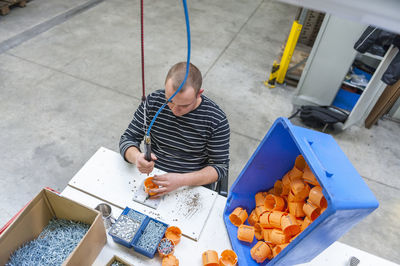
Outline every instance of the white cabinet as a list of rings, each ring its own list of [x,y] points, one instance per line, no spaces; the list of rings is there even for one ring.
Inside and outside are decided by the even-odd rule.
[[[331,105],[345,77],[357,54],[357,52],[353,47],[367,26],[330,15],[326,15],[303,72],[298,85],[298,89],[292,103],[297,106],[313,104],[316,105]],[[380,63],[371,79],[367,85],[343,126],[344,129],[356,124],[359,125],[363,124],[366,118],[387,85],[381,81],[381,77],[396,54],[399,49],[391,47],[386,54]]]

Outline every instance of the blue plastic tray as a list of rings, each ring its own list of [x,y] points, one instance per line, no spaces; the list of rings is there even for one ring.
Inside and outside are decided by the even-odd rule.
[[[168,226],[168,224],[166,224],[158,220],[151,218],[147,219],[142,225],[139,230],[136,234],[132,242],[133,249],[137,252],[146,256],[150,258],[153,258],[157,250],[157,248],[160,242],[163,237]],[[151,251],[146,250],[138,246],[137,244],[140,238],[141,237],[150,221],[154,221],[155,222],[163,225],[164,227],[163,231],[161,232],[154,243],[154,245],[151,250]]]
[[[148,221],[149,217],[146,215],[139,212],[128,207],[126,207],[121,214],[117,220],[118,221],[121,217],[123,215],[127,216],[130,211],[138,214],[143,215],[144,218],[139,228],[136,232],[131,241],[129,242],[110,233],[112,229],[112,226],[109,231],[109,235],[112,237],[115,242],[129,248],[132,248],[135,237],[138,233],[139,232],[141,227]]]
[[[326,134],[292,125],[286,118],[278,118],[264,138],[232,186],[229,194],[224,212],[224,220],[233,248],[238,255],[239,265],[264,265],[268,264],[289,265],[304,263],[310,261],[344,234],[357,223],[379,206],[375,197],[332,137]],[[260,191],[266,191],[273,187],[276,180],[281,178],[293,167],[296,157],[302,154],[323,189],[324,195],[328,203],[328,208],[281,252],[273,260],[258,264],[251,258],[250,251],[257,241],[256,239],[250,245],[237,240],[237,228],[229,220],[229,214],[238,206],[244,207],[248,213],[255,207],[254,195]]]

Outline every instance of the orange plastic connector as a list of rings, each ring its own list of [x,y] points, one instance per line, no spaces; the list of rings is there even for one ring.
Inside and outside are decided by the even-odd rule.
[[[288,196],[286,195],[282,196],[280,196],[284,199],[285,205],[285,207],[283,211],[285,212],[289,212],[288,201]]]
[[[270,240],[273,244],[278,245],[288,243],[290,239],[290,236],[287,236],[282,230],[278,229],[274,229],[269,233]]]
[[[323,209],[327,207],[327,202],[323,194],[322,189],[320,186],[314,186],[310,191],[309,196],[309,200],[315,205]]]
[[[281,228],[281,220],[282,216],[286,213],[278,211],[274,211],[270,213],[269,218],[269,222],[273,227],[277,228]]]
[[[290,180],[289,183],[287,185],[282,182],[282,191],[280,195],[283,197],[287,197],[290,191]]]
[[[250,250],[251,256],[257,263],[261,263],[265,261],[268,257],[272,256],[272,250],[270,246],[266,243],[262,241],[260,241]]]
[[[306,216],[301,226],[301,231],[303,231],[313,222]]]
[[[292,180],[290,183],[291,188],[291,192],[289,193],[288,200],[291,201],[300,201],[304,200],[308,197],[310,190],[310,189],[309,185],[304,182],[304,181],[300,179],[295,179],[297,180]]]
[[[265,203],[265,208],[270,211],[282,211],[285,207],[285,202],[283,198],[275,195],[270,194],[270,195],[267,196],[264,203]]]
[[[255,210],[253,210],[248,218],[248,223],[253,226],[258,222],[259,222],[259,218],[256,213]]]
[[[264,228],[272,228],[274,227],[270,224],[269,220],[269,216],[271,212],[266,212],[262,215],[261,216],[259,220],[260,225]]]
[[[240,207],[238,207],[230,214],[229,219],[235,226],[239,226],[245,222],[248,216],[247,211],[244,209]]]
[[[301,227],[299,225],[295,216],[291,214],[287,214],[287,215],[282,216],[281,220],[282,230],[287,236],[293,236],[297,234],[301,231]]]
[[[219,261],[219,265],[222,266],[233,266],[237,265],[238,259],[237,255],[233,250],[227,249],[228,250],[224,250],[221,254],[221,257]]]
[[[159,188],[159,186],[153,183],[153,177],[149,177],[144,180],[144,182],[145,192],[151,196],[155,195],[158,193],[150,192],[150,190]]]
[[[254,226],[254,233],[257,240],[262,240],[263,238],[263,228],[261,224],[260,223],[256,223]]]
[[[304,169],[306,165],[306,163],[304,157],[301,155],[297,156],[297,157],[295,161],[295,167],[300,170],[303,171],[304,171]]]
[[[253,226],[250,226],[244,225],[243,224],[239,226],[237,233],[237,238],[242,241],[251,243],[253,241],[255,234],[255,230]]]
[[[267,210],[265,206],[263,205],[259,206],[258,205],[255,209],[256,215],[259,217],[266,212],[267,212]]]
[[[256,206],[263,206],[264,204],[265,197],[269,194],[266,192],[258,192],[257,194],[256,192],[255,198]]]
[[[278,179],[274,184],[274,194],[277,195],[282,195],[283,189],[283,185],[282,181]]]
[[[284,175],[282,179],[282,182],[283,186],[290,187],[290,178],[288,174],[288,173]]]
[[[320,214],[320,208],[309,201],[307,201],[303,206],[303,210],[307,217],[312,221],[314,221]]]
[[[218,254],[216,251],[212,250],[208,250],[204,252],[203,251],[202,258],[203,266],[218,266],[219,264]]]
[[[273,250],[272,250],[275,245],[270,242],[266,242],[266,243],[270,249],[272,251],[268,254],[267,258],[270,260],[273,259]]]
[[[263,235],[264,241],[269,242],[271,242],[272,243],[270,239],[270,233],[271,233],[273,229],[265,229],[264,227],[263,231]]]
[[[308,165],[306,165],[304,169],[304,172],[303,177],[304,181],[310,184],[315,186],[319,185],[319,184],[316,178],[312,172]]]
[[[304,211],[303,210],[304,201],[298,201],[300,202],[294,201],[289,201],[288,203],[289,213],[295,216],[296,217],[304,217],[305,215]]]
[[[275,257],[289,244],[284,244],[280,245],[276,245],[273,249],[273,257]]]
[[[303,223],[303,219],[302,218],[298,218],[296,217],[297,224],[301,227]]]
[[[165,257],[164,257],[162,261],[162,266],[179,266],[179,260],[173,255],[169,255]]]
[[[168,239],[172,240],[175,245],[177,245],[180,241],[182,233],[180,229],[178,227],[174,226],[169,226],[171,227],[168,227],[165,233],[165,237]]]
[[[269,189],[267,193],[270,194],[275,194],[275,190],[273,186],[271,189]]]
[[[297,168],[295,167],[293,167],[292,170],[289,171],[288,174],[291,181],[298,179],[301,179],[303,175],[303,172]]]

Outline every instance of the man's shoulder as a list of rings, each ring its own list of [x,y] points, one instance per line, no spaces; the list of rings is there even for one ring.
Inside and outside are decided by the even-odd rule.
[[[160,97],[160,96],[163,97],[164,100],[165,98],[165,90],[161,89],[154,91],[147,96],[151,98]]]
[[[211,114],[213,114],[213,117],[217,118],[219,120],[224,120],[226,119],[226,115],[222,109],[220,108],[218,104],[217,104],[211,99],[205,95],[203,93],[202,98],[203,103],[202,106],[203,108],[201,109],[205,110]]]
[[[157,90],[151,93],[147,96],[147,100],[150,105],[156,105],[163,104],[165,101],[165,91],[163,90]]]

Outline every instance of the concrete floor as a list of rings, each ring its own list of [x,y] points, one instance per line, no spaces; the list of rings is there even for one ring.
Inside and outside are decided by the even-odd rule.
[[[6,16],[0,18],[0,146],[2,150],[0,157],[0,224],[4,224],[43,187],[48,186],[61,191],[72,177],[101,145],[117,152],[119,138],[140,101],[141,89],[140,74],[139,25],[138,1],[106,0],[89,1],[33,0],[23,9],[15,8]],[[234,181],[275,119],[280,116],[288,116],[292,110],[291,100],[295,89],[287,87],[268,89],[262,83],[287,36],[297,8],[268,0],[246,1],[216,0],[202,0],[189,2],[192,36],[192,61],[203,71],[205,94],[215,100],[226,111],[231,127],[231,148],[230,185]],[[398,222],[400,218],[400,151],[399,133],[400,125],[390,121],[382,121],[370,130],[356,127],[333,135],[346,154],[380,201],[379,209],[349,231],[340,241],[400,264],[400,230]],[[166,72],[173,63],[186,60],[186,38],[183,13],[180,0],[145,1],[146,80],[148,92],[162,88]]]

